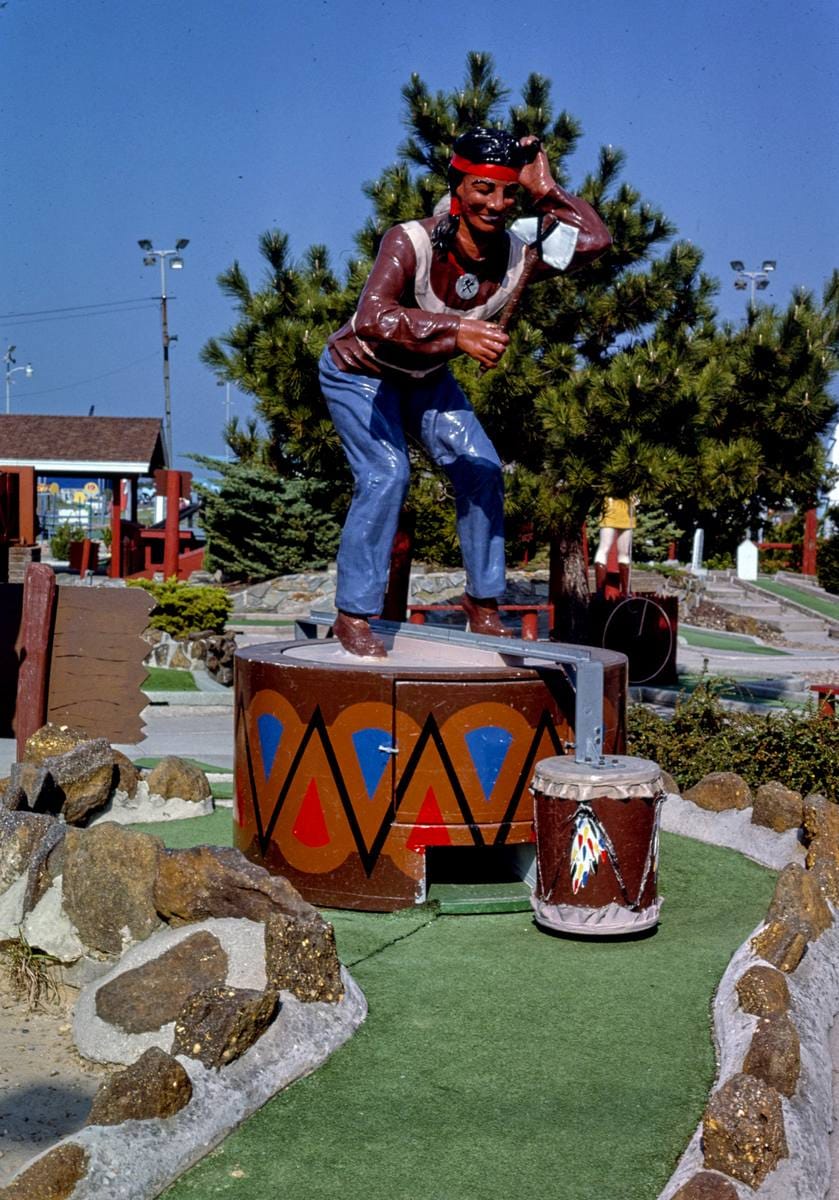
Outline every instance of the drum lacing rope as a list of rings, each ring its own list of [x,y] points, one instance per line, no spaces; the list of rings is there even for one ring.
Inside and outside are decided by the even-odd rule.
[[[635,901],[630,900],[627,887],[622,875],[615,850],[609,834],[588,803],[583,801],[577,802],[576,808],[565,817],[559,826],[559,832],[567,825],[575,823],[580,815],[588,818],[598,832],[622,894],[627,908],[634,912],[640,911],[640,901],[652,867],[661,806],[667,794],[662,792],[654,797],[653,833],[650,839],[645,864]],[[541,886],[541,869],[538,852],[539,837],[538,822],[538,806],[534,806],[534,825],[537,847],[537,876]],[[551,885],[546,894],[552,897],[564,864],[560,863],[553,878]],[[573,832],[568,844],[570,850],[574,836]]]

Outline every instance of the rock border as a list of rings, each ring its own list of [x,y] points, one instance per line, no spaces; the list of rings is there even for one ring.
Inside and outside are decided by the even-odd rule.
[[[833,1126],[832,1072],[824,1067],[831,1062],[829,1032],[839,1008],[839,931],[835,892],[825,880],[824,867],[839,855],[839,808],[817,795],[802,801],[802,828],[777,833],[754,823],[751,807],[711,812],[674,793],[663,807],[663,829],[731,848],[781,873],[766,918],[734,954],[718,986],[713,1005],[712,1032],[717,1052],[718,1069],[705,1114],[658,1200],[713,1200],[736,1196],[743,1200],[814,1200],[827,1194],[831,1178],[830,1136]],[[760,1031],[772,1026],[772,1020],[744,1011],[737,989],[747,972],[758,966],[786,981],[790,998],[787,1011],[800,1052],[800,1071],[790,1070],[784,1085],[763,1067],[754,1067]],[[760,1078],[763,1099],[771,1101],[781,1118],[780,1136],[757,1147],[745,1132],[751,1120],[767,1129],[768,1121],[743,1103],[740,1082]],[[716,1150],[719,1140],[714,1106],[735,1093],[740,1099],[736,1113],[742,1129],[734,1128],[734,1144],[726,1143],[729,1159],[723,1172]],[[801,839],[811,841],[806,855]],[[746,1072],[746,1060],[756,1075]],[[777,1086],[765,1081],[767,1072]]]

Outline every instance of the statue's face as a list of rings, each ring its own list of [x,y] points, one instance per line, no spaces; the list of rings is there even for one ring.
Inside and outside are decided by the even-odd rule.
[[[477,233],[483,236],[504,230],[507,217],[514,207],[519,185],[515,183],[505,183],[476,175],[465,175],[455,191],[461,202],[463,220]]]

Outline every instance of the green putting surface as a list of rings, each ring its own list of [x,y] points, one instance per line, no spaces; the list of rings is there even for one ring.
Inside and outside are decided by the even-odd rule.
[[[368,997],[369,1017],[357,1034],[320,1069],[273,1099],[164,1194],[168,1200],[234,1196],[254,1200],[419,1200],[506,1200],[535,1194],[579,1200],[655,1200],[701,1116],[715,1073],[709,1014],[711,997],[731,955],[762,918],[772,892],[774,875],[733,852],[664,833],[661,847],[663,908],[661,925],[653,935],[629,941],[575,940],[543,934],[526,913],[446,917],[430,907],[391,915],[331,911],[341,956]],[[171,824],[154,831],[171,836]]]
[[[231,808],[220,808],[205,816],[161,822],[131,824],[130,829],[155,835],[163,840],[167,848],[180,849],[203,844],[219,846],[231,846],[233,842],[233,821]]]
[[[774,647],[756,644],[753,639],[740,635],[680,625],[678,634],[691,646],[729,651],[739,653],[747,653],[759,655],[787,655],[786,651]]]
[[[816,613],[839,620],[839,601],[818,595],[814,595],[802,588],[798,588],[791,584],[774,581],[758,580],[757,586],[772,595],[794,601]]]
[[[147,692],[165,692],[198,691],[197,685],[190,670],[181,669],[153,667],[148,669],[148,674],[142,685],[142,691]]]

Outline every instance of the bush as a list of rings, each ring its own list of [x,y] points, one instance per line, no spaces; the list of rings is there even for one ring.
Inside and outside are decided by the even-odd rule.
[[[70,543],[84,540],[86,533],[84,529],[78,525],[63,524],[56,526],[50,541],[50,550],[53,558],[63,562],[69,560],[69,551]]]
[[[839,720],[818,717],[814,703],[803,714],[790,711],[756,714],[730,711],[720,701],[720,692],[731,687],[731,681],[711,678],[700,683],[692,695],[681,695],[672,720],[667,720],[642,705],[631,705],[628,714],[628,753],[650,759],[672,775],[683,789],[692,786],[710,772],[726,770],[740,774],[753,788],[774,779],[803,793],[818,791],[832,799],[839,795]]]
[[[343,494],[342,485],[315,479],[284,478],[268,467],[251,463],[223,463],[195,454],[194,460],[217,473],[221,478],[215,485],[195,484],[202,503],[201,523],[207,538],[205,568],[210,571],[221,570],[227,579],[255,581],[308,570],[321,570],[335,557],[341,531],[341,522],[334,509]]]
[[[173,577],[163,582],[156,582],[143,579],[129,581],[129,586],[138,586],[151,593],[155,600],[149,623],[151,627],[162,630],[176,638],[184,638],[191,633],[208,632],[222,633],[232,608],[232,600],[223,588],[206,585],[195,585],[178,581]]]

